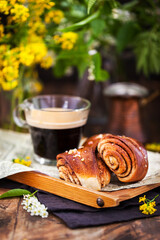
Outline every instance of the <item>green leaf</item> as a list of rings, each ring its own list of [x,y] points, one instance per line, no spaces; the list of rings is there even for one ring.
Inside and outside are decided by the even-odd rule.
[[[100,13],[101,12],[97,11],[88,17],[79,22],[67,27],[63,29],[59,29],[59,31],[65,32],[66,31],[72,31],[81,27],[82,27],[95,19],[98,18],[98,17]]]
[[[137,25],[133,22],[128,22],[124,24],[119,28],[119,30],[117,36],[117,50],[119,53],[123,51],[128,45],[128,44],[132,43],[133,40],[136,34],[138,29]]]
[[[103,32],[106,26],[106,22],[104,20],[100,19],[96,19],[92,21],[91,24],[92,30],[94,35],[97,36],[101,34],[103,34]]]
[[[0,194],[0,199],[14,197],[20,196],[28,194],[31,194],[31,192],[27,190],[23,189],[14,189],[10,190],[1,195]]]
[[[99,53],[95,53],[97,54],[94,54],[92,58],[94,63],[95,69],[94,70],[94,74],[97,81],[100,74],[101,64],[101,58]]]
[[[94,71],[95,78],[97,82],[100,81],[106,81],[109,77],[109,76],[108,72],[101,68],[102,60],[101,62],[101,57],[99,53],[95,53],[97,54],[93,55],[92,59],[94,63],[95,68]]]
[[[122,5],[123,9],[125,10],[129,10],[136,6],[138,4],[138,0],[133,0],[131,1],[126,3]]]
[[[77,63],[78,73],[80,78],[82,78],[83,77],[85,72],[88,67],[88,61],[81,61],[81,63],[80,61],[78,65]]]
[[[142,72],[146,75],[148,75],[151,73],[160,73],[160,57],[159,59],[160,51],[160,36],[159,32],[153,31],[145,31],[147,32],[140,33],[135,40],[135,46],[134,50],[137,60],[137,70],[140,71],[144,71]]]
[[[69,9],[70,9],[67,16],[66,17],[66,18],[71,19],[71,17],[74,17],[76,19],[81,19],[85,17],[86,15],[86,6],[79,3],[73,3],[75,4],[70,4]]]
[[[81,51],[81,49],[76,51],[72,50],[68,51],[64,51],[60,52],[58,56],[57,55],[57,60],[64,59],[73,59],[73,57],[76,58],[84,57],[82,58],[88,57],[88,54],[85,48],[85,52],[83,49]]]
[[[89,0],[88,3],[88,8],[87,11],[89,15],[91,9],[95,3],[97,1],[95,0]]]
[[[109,79],[109,73],[105,70],[101,69],[99,77],[97,81],[105,81]]]
[[[63,60],[61,61],[57,61],[56,64],[53,69],[53,72],[56,77],[59,78],[65,75],[66,67],[66,65],[64,61]]]
[[[108,9],[110,9],[110,11],[114,8],[118,8],[119,2],[114,0],[105,0],[104,3],[105,3],[105,7],[106,7],[106,3],[108,5]],[[103,9],[105,10],[105,8]]]

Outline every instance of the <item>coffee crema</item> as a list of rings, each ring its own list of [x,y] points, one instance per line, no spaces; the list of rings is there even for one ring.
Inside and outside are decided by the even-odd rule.
[[[25,112],[26,116],[26,120],[29,126],[33,144],[34,151],[39,157],[56,160],[56,155],[60,153],[70,149],[77,148],[79,144],[80,140],[82,136],[83,128],[87,120],[87,116],[88,112],[86,111],[75,111],[70,109],[56,108],[45,108],[40,110],[36,109],[32,109]]]
[[[40,110],[38,109],[30,109],[29,111],[27,110],[25,111],[26,119],[27,122],[30,126],[39,128],[48,129],[68,129],[80,127],[86,124],[88,113],[88,111],[74,110],[70,109],[56,108],[44,108]]]

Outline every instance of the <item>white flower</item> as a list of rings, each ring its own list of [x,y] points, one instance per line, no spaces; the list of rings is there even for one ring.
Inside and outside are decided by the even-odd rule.
[[[128,20],[133,20],[134,19],[134,15],[128,11],[126,10],[115,8],[112,10],[112,15],[114,19],[118,19],[122,21],[123,22],[130,21]]]
[[[92,49],[88,51],[88,54],[91,56],[96,54],[97,52],[97,50],[93,49]]]
[[[95,66],[93,62],[92,62],[89,68],[88,69],[88,80],[92,81],[96,79],[95,78],[94,72]]]
[[[44,210],[43,210],[40,215],[42,218],[47,218],[48,216],[48,212]]]
[[[23,198],[24,199],[21,204],[22,205],[24,205],[23,208],[24,209],[28,212],[29,212],[31,216],[42,216],[40,217],[44,218],[48,217],[48,214],[47,209],[43,203],[42,205],[34,195],[32,196],[28,195],[24,195]]]
[[[26,201],[24,199],[21,204],[22,205],[26,205]]]
[[[30,215],[33,216],[33,215],[37,216],[40,215],[38,209],[37,208],[33,208],[31,211]]]
[[[32,212],[34,210],[34,206],[30,205],[29,207],[28,205],[27,212]]]
[[[26,199],[31,196],[28,194],[27,195],[23,195],[23,199]]]
[[[40,204],[42,205],[40,206],[41,210],[47,210],[47,209],[44,204]]]
[[[28,209],[28,206],[24,206],[23,209],[26,210]]]
[[[39,208],[37,210],[38,215],[41,215],[42,210]]]
[[[33,205],[37,205],[39,203],[38,199],[34,196],[35,197],[31,197],[29,200],[29,202]]]

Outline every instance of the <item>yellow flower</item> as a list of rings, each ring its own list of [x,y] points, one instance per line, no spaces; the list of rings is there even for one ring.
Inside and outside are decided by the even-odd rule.
[[[29,82],[26,86],[26,88],[30,89],[28,90],[32,89],[32,93],[36,93],[36,94],[41,92],[43,89],[43,85],[41,84],[42,83],[36,80],[31,79],[33,80]]]
[[[44,8],[49,9],[55,5],[55,3],[49,0],[35,0],[37,1],[34,0],[30,0],[33,1],[37,2],[35,3],[40,6],[40,5]]]
[[[11,14],[13,14],[13,20],[16,22],[20,22],[18,23],[25,22],[29,16],[29,10],[28,8],[24,6],[19,4],[15,4],[13,8],[11,10]]]
[[[160,143],[147,143],[149,144],[145,144],[147,145],[145,146],[147,150],[154,151],[155,151],[159,152],[160,150]]]
[[[53,63],[53,58],[50,56],[45,56],[41,61],[40,66],[45,69],[47,69],[51,67]]]
[[[53,38],[56,44],[60,43],[61,41],[61,37],[59,35],[55,35]]]
[[[78,34],[73,32],[68,32],[64,33],[60,36],[56,35],[52,38],[55,40],[55,43],[59,43],[61,44],[61,48],[64,49],[69,50],[73,48],[78,38]]]
[[[2,44],[1,46],[0,44],[0,55],[3,54],[1,55],[5,54],[5,53],[7,49],[7,45],[6,44]]]
[[[4,79],[2,71],[0,69],[0,85],[4,80]]]
[[[7,82],[3,81],[2,80],[1,85],[4,91],[9,91],[15,88],[16,86],[17,88],[18,82],[17,80],[13,80],[15,81]]]
[[[23,159],[21,159],[20,164],[25,165],[26,165],[26,161]]]
[[[17,2],[22,4],[25,3],[26,0],[8,0],[11,5],[13,5]]]
[[[46,57],[48,50],[42,38],[35,35],[30,35],[28,39],[28,44],[26,45],[21,45],[19,49],[19,59],[20,63],[21,63],[27,66],[31,66],[32,64],[41,63],[41,62],[45,56]]]
[[[42,58],[47,55],[47,50],[48,52],[45,42],[42,40],[44,39],[40,37],[33,34],[33,35],[30,36],[28,40],[28,45],[29,45],[31,50],[34,54],[35,58],[36,63],[37,62],[41,61]]]
[[[139,202],[145,202],[146,198],[146,195],[143,196],[145,197],[140,197],[139,200]]]
[[[158,195],[151,200],[147,199],[146,200],[146,195],[143,196],[145,197],[141,197],[139,198],[139,202],[143,202],[143,203],[140,207],[139,205],[139,210],[142,211],[143,214],[147,214],[147,215],[151,214],[150,215],[156,212],[158,210],[154,208],[156,206],[156,202],[154,201],[156,197],[160,196]]]
[[[73,48],[74,46],[75,45],[71,42],[67,40],[63,42],[62,42],[61,46],[63,50],[64,49],[69,50]]]
[[[19,163],[20,161],[19,157],[18,159],[17,157],[15,160],[14,158],[14,163]]]
[[[29,35],[33,35],[35,33],[42,35],[44,35],[44,34],[46,31],[46,27],[44,23],[38,18],[34,19],[32,20],[34,21],[30,21],[29,24],[30,29],[29,30]]]
[[[47,23],[51,23],[52,21],[56,23],[57,24],[59,24],[64,17],[64,15],[62,11],[60,10],[51,10],[53,11],[49,11],[45,16],[45,22]]]
[[[51,6],[51,7],[55,5],[55,3],[53,1],[49,0],[28,0],[29,3],[33,3],[37,5],[44,5]]]
[[[154,213],[154,212],[158,210],[154,208],[156,206],[155,201],[153,202],[146,203],[140,206],[139,209],[143,212],[141,213],[149,215],[150,213],[150,215]]]
[[[45,57],[47,53],[47,49],[44,43],[43,42],[39,43],[41,42],[37,43],[33,43],[31,46],[31,50],[33,51],[35,59],[35,62],[39,63],[43,59],[44,55]]]
[[[1,0],[0,3],[0,12],[6,14],[6,15],[9,14],[10,6],[8,5],[8,1],[6,0]]]
[[[14,66],[9,65],[11,66],[7,66],[2,69],[2,72],[4,76],[7,81],[12,81],[17,79],[19,75],[19,71],[18,68],[17,68],[13,65]]]
[[[43,89],[43,85],[39,82],[37,80],[34,84],[34,89],[36,93],[40,93]]]
[[[24,165],[29,167],[31,165],[32,161],[27,159],[31,158],[28,156],[27,155],[26,160],[22,158],[16,158],[11,161],[14,163],[16,163]]]
[[[17,48],[13,48],[11,51],[6,45],[2,45],[0,48],[0,57],[1,55],[0,62],[0,69],[1,75],[0,73],[1,81],[1,85],[3,89],[3,90],[8,91],[13,89],[18,85],[19,69],[19,62],[17,58],[18,56]]]
[[[4,27],[1,23],[0,25],[0,39],[3,38],[4,34]]]
[[[37,17],[38,16],[39,16],[43,14],[45,10],[45,9],[49,9],[48,10],[52,8],[55,4],[55,3],[49,0],[28,0],[29,4],[30,2],[32,7],[31,8],[31,9]]]
[[[34,55],[31,50],[30,47],[31,46],[22,46],[20,47],[19,60],[20,62],[25,65],[28,66],[32,65],[34,61]]]
[[[61,40],[62,42],[67,41],[69,41],[74,44],[75,43],[76,43],[78,36],[78,34],[73,32],[66,32],[62,34]]]
[[[30,160],[31,161],[28,161],[24,164],[29,167],[31,165],[32,161]]]

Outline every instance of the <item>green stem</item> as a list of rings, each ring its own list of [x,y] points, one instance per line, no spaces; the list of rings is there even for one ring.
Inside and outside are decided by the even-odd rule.
[[[67,31],[71,31],[79,28],[82,27],[95,19],[98,18],[99,14],[100,16],[100,12],[99,10],[97,11],[88,17],[79,22],[76,23],[63,29],[59,29],[59,31],[65,32]]]
[[[34,196],[38,191],[37,189],[36,191],[31,194],[30,197]]]
[[[159,195],[158,193],[152,200],[146,199],[147,205],[147,207],[149,202],[153,202]]]
[[[155,200],[159,195],[158,193],[151,201],[151,202]]]
[[[11,115],[10,117],[11,121],[10,125],[11,127],[9,128],[13,129],[14,125],[12,114],[13,110],[14,109],[16,104],[16,100],[17,100],[17,104],[19,104],[23,99],[23,87],[22,80],[24,75],[25,67],[23,66],[21,66],[19,72],[19,76],[18,87],[16,87],[20,89],[20,95],[18,95],[18,98],[15,93],[15,91],[18,89],[14,90],[13,89],[11,100]]]
[[[19,104],[21,101],[22,103],[23,97],[23,80],[25,69],[25,67],[23,66],[20,67],[19,78],[19,87],[21,91],[20,90],[21,93],[18,99]]]

